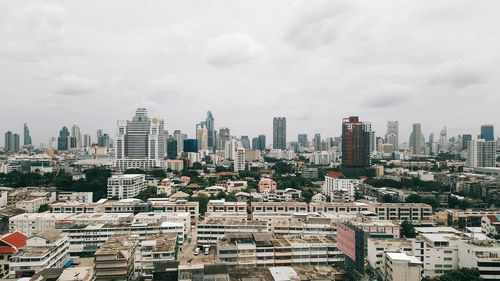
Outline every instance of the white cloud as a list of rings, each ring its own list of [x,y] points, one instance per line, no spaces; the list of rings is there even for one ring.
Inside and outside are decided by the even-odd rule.
[[[66,74],[59,75],[55,80],[55,87],[54,92],[59,95],[70,96],[78,96],[92,94],[97,88],[97,82],[93,79],[86,77],[81,76],[71,73]]]
[[[473,64],[470,60],[452,60],[444,63],[438,66],[436,70],[433,72],[429,82],[432,85],[436,85],[443,84],[448,85],[455,88],[462,88],[470,86],[470,85],[483,83],[485,79],[484,75],[477,65]]]
[[[206,46],[205,53],[205,58],[209,64],[220,67],[231,67],[245,63],[260,56],[264,50],[264,46],[256,41],[250,36],[248,34],[238,33],[226,33],[210,40]]]

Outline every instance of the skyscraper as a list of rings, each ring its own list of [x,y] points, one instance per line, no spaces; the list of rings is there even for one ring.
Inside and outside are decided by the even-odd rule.
[[[258,137],[259,150],[264,151],[266,148],[266,136],[262,134],[261,133]]]
[[[494,126],[491,124],[483,124],[485,125],[481,125],[481,134],[480,138],[485,140],[486,141],[494,141]]]
[[[183,147],[185,149],[182,151],[187,153],[190,152],[198,152],[198,141],[195,139],[186,139],[182,142],[184,142]]]
[[[84,134],[83,137],[83,148],[86,148],[92,145],[91,140],[91,136],[87,134]]]
[[[179,130],[175,130],[174,133],[174,139],[176,140],[177,144],[177,151],[178,153],[183,152],[184,148],[183,146],[185,138],[186,139],[187,139],[187,135],[180,132],[182,131]]]
[[[170,159],[176,159],[178,155],[177,146],[178,148],[177,141],[176,139],[170,138],[171,139],[167,139],[167,158]]]
[[[57,150],[62,151],[67,151],[70,147],[70,142],[71,142],[70,138],[70,134],[68,129],[65,126],[60,130],[58,140]]]
[[[274,117],[273,120],[273,147],[274,149],[278,149],[285,150],[286,148],[286,118],[284,117]]]
[[[393,145],[394,150],[398,151],[399,139],[399,122],[397,121],[388,121],[387,124],[387,131],[385,135],[385,143],[388,143]]]
[[[251,144],[252,150],[259,150],[259,142],[258,137],[253,137],[255,138],[252,138]]]
[[[71,137],[74,138],[75,145],[71,147],[77,148],[81,148],[83,143],[82,142],[82,137],[79,126],[75,124],[72,126],[71,133]]]
[[[226,142],[230,140],[230,129],[228,128],[220,128],[219,131],[219,142],[217,146],[218,147],[222,149],[225,149],[226,145]]]
[[[20,139],[19,135],[10,131],[7,131],[5,134],[5,150],[11,152],[18,152],[20,149]]]
[[[468,153],[467,166],[472,167],[496,167],[496,141],[487,141],[483,139],[475,139],[469,142]]]
[[[308,147],[308,138],[307,134],[299,134],[298,137],[298,142],[300,145],[300,146],[304,147]]]
[[[250,148],[250,141],[248,137],[249,136],[241,136],[240,140],[243,146],[244,149],[245,147],[245,150],[249,150]]]
[[[439,146],[439,152],[447,152],[448,150],[448,145],[447,130],[445,126],[441,131],[440,133]]]
[[[26,145],[30,145],[32,144],[32,140],[31,138],[29,129],[26,123],[24,123],[24,128],[23,143],[26,147]]]
[[[135,115],[132,120],[121,120],[117,122],[117,133],[115,157],[115,166],[121,170],[125,170],[131,168],[136,168],[148,170],[152,168],[165,166],[164,158],[165,154],[164,147],[164,120],[157,118],[148,118],[146,108],[137,108]]]
[[[314,149],[317,151],[320,151],[321,149],[321,135],[318,133],[317,132],[314,136],[313,141],[314,145]]]
[[[207,139],[208,137],[207,145],[208,143],[208,149],[213,150],[215,150],[217,147],[216,138],[216,134],[214,126],[214,119],[212,114],[210,110],[209,112],[208,110],[206,120],[205,119],[205,124],[207,128],[207,132],[208,134]]]
[[[343,119],[342,126],[342,167],[347,168],[366,168],[371,164],[370,151],[371,142],[370,140],[371,124],[367,122],[361,122],[357,116],[351,116],[351,117]]]
[[[234,158],[234,172],[242,171],[245,170],[245,149],[240,147],[236,148],[235,147]]]
[[[208,129],[205,122],[203,120],[201,123],[197,124],[196,129],[196,137],[198,144],[198,150],[207,150],[209,149],[208,142]]]
[[[422,154],[422,147],[423,143],[422,142],[423,136],[421,130],[421,125],[420,123],[416,123],[414,124],[413,125],[413,130],[410,136],[410,144],[411,150],[413,154]]]
[[[469,142],[472,141],[472,135],[470,134],[465,134],[463,135],[462,136],[462,150],[467,150],[468,148]]]

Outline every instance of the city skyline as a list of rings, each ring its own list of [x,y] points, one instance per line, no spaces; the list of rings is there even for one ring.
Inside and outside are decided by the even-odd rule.
[[[0,38],[9,43],[0,47],[0,59],[4,74],[0,79],[4,89],[1,97],[9,101],[0,104],[1,131],[22,132],[24,122],[28,122],[34,145],[45,142],[63,126],[79,125],[83,133],[89,133],[100,127],[114,137],[116,120],[127,117],[138,105],[146,107],[153,115],[162,117],[168,130],[180,129],[192,136],[195,124],[204,119],[207,109],[213,112],[217,128],[228,127],[236,136],[265,134],[270,137],[273,129],[268,120],[275,116],[287,116],[289,136],[319,133],[323,136],[339,136],[341,128],[338,124],[343,117],[355,115],[371,122],[378,136],[384,136],[387,120],[398,120],[400,124],[400,140],[407,140],[413,123],[421,123],[424,135],[438,134],[445,125],[450,135],[469,133],[476,137],[479,125],[491,123],[500,126],[495,110],[500,98],[496,93],[500,83],[493,78],[498,76],[498,40],[494,33],[500,19],[494,14],[499,3],[492,1],[479,5],[466,1],[440,1],[440,5],[412,2],[402,5],[397,1],[374,3],[367,1],[332,2],[319,0],[311,3],[283,1],[263,2],[197,3],[196,9],[188,2],[124,3],[115,9],[112,21],[105,12],[113,4],[85,5],[75,2],[33,2],[29,5],[16,1],[0,3],[0,14],[4,28],[0,32]],[[219,20],[209,21],[206,16],[215,14]]]

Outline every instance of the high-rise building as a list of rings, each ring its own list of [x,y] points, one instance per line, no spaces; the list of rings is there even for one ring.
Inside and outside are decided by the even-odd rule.
[[[208,129],[206,125],[205,121],[200,122],[202,123],[197,124],[196,129],[196,139],[198,143],[198,150],[208,150]]]
[[[5,134],[5,150],[11,152],[18,152],[20,149],[20,136],[17,134],[10,131],[7,131]]]
[[[175,130],[174,133],[174,138],[177,142],[177,151],[178,153],[183,152],[183,144],[185,139],[187,139],[187,135],[180,132],[182,131],[178,130]]]
[[[236,148],[235,147],[234,158],[234,172],[242,171],[245,170],[245,149],[240,147]]]
[[[321,151],[321,135],[318,133],[317,132],[314,136],[313,140],[314,146],[315,151]]]
[[[241,136],[241,139],[240,140],[243,146],[246,150],[250,150],[250,141],[248,137],[249,136]]]
[[[125,170],[131,168],[137,168],[146,170],[157,167],[164,167],[165,163],[164,158],[165,154],[164,147],[164,120],[157,118],[148,118],[146,108],[137,108],[135,115],[132,120],[121,120],[117,122],[117,133],[115,157],[115,166],[121,170]]]
[[[24,140],[23,138],[23,143],[25,146],[30,145],[32,144],[32,140],[31,138],[29,129],[26,123],[24,123],[24,136],[23,134]]]
[[[69,150],[71,143],[71,139],[69,130],[65,126],[60,130],[58,140],[57,150],[61,151],[65,151]]]
[[[178,151],[177,149],[178,147],[177,140],[173,138],[169,138],[171,139],[167,139],[167,158],[170,159],[176,159],[178,155]]]
[[[298,137],[298,142],[300,146],[304,147],[308,147],[308,138],[307,134],[299,134]]]
[[[385,143],[388,143],[393,145],[394,150],[398,150],[399,140],[399,121],[388,121],[387,124],[387,131],[385,135]]]
[[[210,110],[209,112],[208,110],[207,115],[205,122],[207,129],[208,137],[207,135],[208,140],[207,141],[208,149],[213,150],[215,150],[217,147],[216,139],[216,135],[214,123],[214,119],[212,114]]]
[[[463,135],[462,136],[462,150],[467,150],[468,148],[469,142],[472,141],[472,135],[470,134],[465,134]]]
[[[370,151],[370,140],[371,124],[367,122],[361,122],[357,116],[351,116],[351,117],[343,119],[342,126],[342,167],[347,168],[366,168],[371,164]]]
[[[109,148],[111,145],[111,140],[108,134],[106,133],[100,135],[98,138],[97,144],[98,146],[107,147]]]
[[[258,136],[259,150],[264,151],[266,148],[266,136],[262,134],[261,134]]]
[[[217,146],[218,147],[222,149],[225,149],[226,145],[226,142],[230,140],[230,129],[228,128],[220,128],[219,131],[219,142]]]
[[[83,137],[83,148],[87,148],[92,145],[91,140],[91,136],[87,134],[84,134]]]
[[[75,145],[70,147],[75,148],[82,148],[82,137],[79,126],[75,124],[72,126],[71,133],[71,137],[74,138]]]
[[[195,139],[185,139],[183,145],[183,152],[187,153],[192,152],[198,153],[198,141]]]
[[[259,141],[257,137],[253,137],[255,138],[252,138],[251,144],[252,150],[259,150]]]
[[[471,141],[470,140],[468,148],[468,153],[467,166],[472,167],[496,167],[496,141],[487,141],[483,139],[475,139]]]
[[[417,123],[413,124],[413,130],[410,136],[410,141],[409,141],[412,153],[415,154],[422,154],[422,150],[423,142],[422,143],[423,136],[421,130],[421,125],[420,123]]]
[[[439,151],[442,152],[447,152],[448,150],[448,145],[447,130],[445,126],[441,131],[440,133],[439,146]]]
[[[285,150],[286,148],[286,118],[284,117],[274,117],[273,120],[273,147],[274,149],[278,149]]]
[[[494,141],[494,125],[490,124],[483,124],[485,125],[481,125],[481,134],[480,138],[485,140],[486,141]]]

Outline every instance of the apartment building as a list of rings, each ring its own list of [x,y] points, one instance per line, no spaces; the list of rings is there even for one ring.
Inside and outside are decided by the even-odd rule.
[[[245,202],[226,202],[224,198],[219,200],[210,200],[207,205],[207,212],[210,213],[217,212],[238,213],[242,213],[247,214],[247,203]]]
[[[48,230],[36,232],[29,236],[26,240],[26,246],[20,249],[12,255],[9,270],[10,271],[9,275],[14,278],[29,277],[43,269],[50,268],[62,268],[69,260],[69,238],[59,230],[55,229],[48,229]]]
[[[479,243],[471,241],[460,241],[458,247],[458,266],[461,267],[471,268],[478,267],[481,277],[486,281],[500,280],[500,265],[499,261],[500,255],[500,245],[496,243]]]
[[[31,197],[17,202],[16,204],[16,208],[25,210],[27,212],[32,212],[30,213],[38,212],[40,206],[45,205],[43,204],[48,204],[49,202],[46,197]]]
[[[500,233],[500,215],[485,215],[481,220],[481,226],[482,232],[488,235],[489,234],[494,236],[498,236]]]
[[[145,175],[139,174],[120,174],[118,175],[113,175],[108,179],[107,196],[108,199],[115,197],[119,199],[134,198],[132,197],[138,196],[140,192],[146,188],[146,184]]]
[[[269,196],[269,200],[287,201],[292,200],[297,200],[301,198],[302,191],[295,189],[291,188],[287,188],[285,189],[277,189],[274,193],[270,193]]]
[[[428,223],[432,221],[432,207],[429,205],[421,203],[371,203],[372,212],[376,213],[379,220],[386,220],[397,221],[401,222],[405,220],[411,221],[417,223]]]
[[[258,186],[258,190],[260,193],[267,192],[272,192],[276,191],[277,187],[277,185],[275,181],[269,178],[262,178],[259,182]]]
[[[26,245],[26,241],[28,237],[23,234],[19,232],[15,232],[3,236],[0,240],[0,278],[9,274],[9,270],[10,260],[11,256],[18,251],[18,250]]]
[[[229,233],[253,233],[269,231],[269,227],[266,222],[244,221],[236,221],[228,220],[230,221],[212,220],[209,219],[199,223],[197,229],[197,245],[216,245],[218,239]]]
[[[140,213],[134,216],[134,223],[141,224],[155,223],[162,222],[176,222],[184,224],[184,229],[187,231],[191,229],[191,214],[188,212],[177,212],[159,213],[151,212],[149,213]]]
[[[332,235],[336,233],[337,226],[328,219],[320,218],[312,218],[304,222],[284,222],[272,223],[270,227],[272,231],[276,234],[283,235]]]
[[[271,232],[264,232],[262,233],[231,233],[226,235],[217,241],[217,260],[222,263],[231,266],[265,266],[269,267],[273,266],[290,265],[298,266],[315,265],[334,265],[343,263],[344,259],[343,255],[337,248],[337,244],[336,240],[329,236],[282,237],[284,238],[274,237]]]
[[[322,192],[325,195],[331,198],[333,198],[341,194],[345,201],[353,201],[357,186],[363,182],[361,179],[350,179],[340,178],[341,173],[332,171],[325,176],[325,180],[323,185]]]
[[[168,201],[166,200],[148,200],[152,205],[152,212],[165,212],[169,213],[174,212],[190,212],[191,225],[194,226],[198,223],[199,213],[199,202],[192,202],[185,200]]]
[[[94,214],[67,214],[45,213],[25,213],[9,218],[9,231],[12,232],[18,231],[26,235],[30,235],[38,231],[56,228],[56,224],[59,227],[66,222],[70,222],[79,225],[92,225],[102,223],[108,223],[117,225],[127,223],[132,223],[134,219],[134,215],[125,213],[107,214],[98,213]]]
[[[95,280],[132,280],[134,273],[134,257],[138,241],[137,237],[134,237],[126,235],[114,235],[107,240],[94,254],[95,272]]]
[[[62,231],[68,235],[70,242],[70,248],[69,250],[72,256],[87,257],[92,257],[95,252],[112,236],[117,234],[122,235],[131,235],[137,237],[141,241],[145,240],[158,235],[176,235],[178,242],[182,244],[186,235],[184,224],[177,222],[157,222],[159,223],[124,224],[120,225],[110,224],[80,225],[67,225]]]
[[[252,214],[259,213],[283,213],[304,212],[308,212],[308,204],[304,202],[298,202],[292,201],[294,202],[251,202],[251,208]]]
[[[385,281],[421,281],[421,271],[422,263],[416,257],[408,255],[404,253],[392,252],[384,252],[383,257],[382,275]]]
[[[365,203],[356,202],[350,203],[344,202],[346,203],[319,203],[313,202],[315,203],[309,203],[309,212],[322,212],[340,214],[356,214],[361,212],[365,212],[372,211],[372,207]]]
[[[50,209],[51,213],[132,213],[136,214],[142,212],[151,212],[151,203],[146,203],[139,199],[133,198],[117,200],[112,200],[102,199],[97,202],[93,203],[82,203],[73,201],[61,202],[56,202],[50,205]]]
[[[145,279],[153,279],[154,264],[159,262],[174,261],[175,259],[175,249],[177,238],[177,234],[164,234],[160,235],[156,235],[139,242],[135,255],[134,261],[135,275],[143,277]]]
[[[370,266],[377,271],[381,273],[383,269],[384,263],[384,252],[396,252],[403,253],[409,256],[413,256],[413,241],[404,239],[395,239],[373,238],[368,238],[366,243],[367,247],[367,254],[366,259]]]
[[[63,191],[59,191],[57,194],[57,200],[66,201],[75,201],[81,203],[92,203],[93,201],[93,192],[75,192]]]

